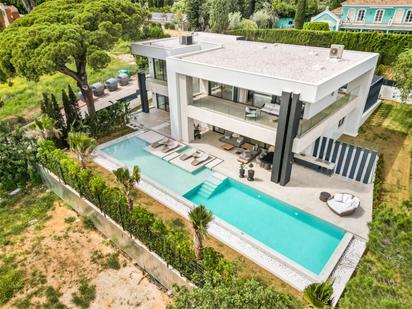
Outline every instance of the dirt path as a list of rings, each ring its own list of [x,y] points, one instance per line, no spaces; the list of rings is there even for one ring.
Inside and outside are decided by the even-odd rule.
[[[14,245],[7,247],[8,254],[13,254],[24,262],[18,264],[23,266],[24,271],[29,278],[29,284],[8,303],[5,308],[23,308],[34,307],[45,302],[45,297],[43,292],[48,285],[52,287],[59,293],[59,301],[69,308],[76,308],[72,301],[74,293],[78,292],[81,279],[87,280],[88,284],[95,287],[95,299],[90,303],[90,308],[163,308],[171,301],[164,292],[144,276],[143,272],[121,254],[100,234],[94,230],[86,227],[74,211],[68,208],[60,202],[56,202],[54,209],[49,212],[50,218],[40,227],[35,223],[21,235],[21,240]]]

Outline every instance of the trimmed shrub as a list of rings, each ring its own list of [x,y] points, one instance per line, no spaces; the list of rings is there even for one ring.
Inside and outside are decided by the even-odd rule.
[[[166,22],[164,26],[165,29],[175,30],[176,27],[174,23],[168,22]]]
[[[321,31],[330,31],[328,23],[324,22],[306,22],[305,24],[304,22],[303,30]]]
[[[343,44],[346,49],[371,52],[380,53],[380,64],[391,64],[395,62],[400,53],[407,49],[412,48],[412,35],[404,34],[390,34],[374,32],[356,32],[334,31],[308,31],[277,29],[260,29],[258,30],[237,30],[228,32],[232,34],[244,36],[249,40],[264,42],[315,46],[322,47],[330,47],[331,44]]]

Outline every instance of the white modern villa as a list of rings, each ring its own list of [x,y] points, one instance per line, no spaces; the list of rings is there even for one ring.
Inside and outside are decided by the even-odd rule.
[[[138,72],[138,80],[142,111],[134,113],[129,124],[136,131],[101,145],[95,151],[95,161],[109,170],[138,165],[143,176],[137,187],[183,217],[188,219],[188,212],[200,203],[213,212],[214,218],[208,229],[211,235],[302,292],[308,284],[332,278],[334,282],[334,301],[338,300],[365,250],[372,210],[374,172],[378,156],[376,151],[348,144],[338,140],[343,135],[356,136],[360,127],[378,105],[379,86],[373,74],[379,54],[345,50],[343,46],[334,45],[330,48],[323,48],[245,41],[240,37],[207,33],[194,33],[190,35],[135,43],[131,46],[133,54],[148,58],[149,74]],[[148,99],[151,93],[152,106]]]
[[[373,107],[365,111],[369,91],[379,54],[344,50],[338,45],[336,56],[327,48],[264,43],[245,41],[235,36],[204,33],[196,33],[183,40],[176,37],[133,44],[132,53],[149,58],[149,75],[147,79],[147,89],[152,92],[155,106],[170,112],[171,132],[172,137],[187,143],[194,140],[194,123],[200,123],[219,132],[232,132],[245,138],[251,144],[265,148],[274,147],[271,181],[285,185],[289,182],[294,153],[298,160],[303,155],[312,155],[318,137],[324,137],[336,140],[343,134],[356,136],[361,125],[366,119]]]

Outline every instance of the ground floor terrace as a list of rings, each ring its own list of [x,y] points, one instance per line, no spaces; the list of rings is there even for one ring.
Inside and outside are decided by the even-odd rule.
[[[172,162],[179,153],[169,155],[160,160],[156,157],[149,167],[140,160],[148,155],[146,148],[150,147],[136,140],[145,140],[149,144],[162,136],[170,136],[170,123],[167,112],[153,108],[148,114],[140,113],[133,115],[132,121],[137,131],[131,135],[101,146],[100,150],[120,143],[114,160],[104,154],[95,161],[110,170],[122,166],[142,163],[143,182],[138,187],[186,219],[190,206],[190,199],[184,192],[205,182],[210,175],[232,179],[244,185],[235,195],[240,195],[242,190],[256,190],[253,194],[261,192],[269,196],[286,203],[306,213],[331,223],[343,230],[345,234],[327,261],[322,271],[316,276],[296,264],[278,254],[254,238],[259,239],[259,235],[255,235],[245,232],[228,219],[221,220],[221,214],[217,214],[209,229],[210,234],[240,253],[247,257],[263,268],[300,290],[311,282],[326,280],[330,275],[335,281],[335,297],[339,297],[356,266],[365,248],[365,241],[368,232],[367,225],[371,218],[372,198],[372,185],[362,185],[338,176],[326,176],[300,166],[294,165],[290,183],[283,187],[270,181],[270,171],[255,164],[255,180],[251,182],[238,177],[239,169],[238,154],[234,151],[229,151],[222,148],[224,143],[220,141],[222,134],[209,130],[207,126],[202,127],[200,140],[187,144],[180,143],[187,149],[195,148],[208,154],[213,158],[212,164],[207,164],[201,172],[193,178],[182,174],[178,167],[170,173]],[[340,217],[335,214],[318,198],[321,191],[333,193],[340,192],[350,193],[360,198],[362,206],[350,217]],[[294,234],[295,247],[299,242],[299,232],[286,225],[282,235],[274,235],[273,238],[290,239],[284,235]],[[259,234],[264,224],[255,220],[255,229]],[[170,177],[175,183],[162,185]],[[131,138],[137,138],[131,143],[121,143]],[[259,212],[258,201],[254,200],[252,204],[256,202],[256,211]],[[243,203],[241,198],[238,203]],[[272,239],[267,239],[270,244]],[[302,237],[306,236],[304,231]],[[195,183],[190,183],[193,179]]]

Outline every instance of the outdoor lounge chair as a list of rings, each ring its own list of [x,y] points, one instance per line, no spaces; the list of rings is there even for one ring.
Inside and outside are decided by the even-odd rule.
[[[192,157],[196,157],[196,154],[200,153],[199,152],[196,148],[192,148],[189,152],[183,154],[179,157],[180,159],[180,160],[184,161]]]
[[[236,139],[235,143],[235,147],[236,147],[240,148],[244,143],[245,142],[245,138],[244,137],[239,135],[240,136]]]
[[[260,110],[256,108],[246,107],[245,108],[245,119],[252,119],[256,120],[259,116],[260,114]]]
[[[157,148],[166,144],[169,142],[169,138],[165,137],[164,137],[159,140],[151,144],[152,149],[153,148]]]
[[[331,210],[340,216],[345,216],[353,214],[358,207],[360,206],[360,202],[359,198],[352,195],[353,194],[341,193],[337,193],[327,201],[327,204]]]
[[[167,153],[179,147],[180,145],[181,144],[176,141],[172,140],[171,140],[166,144],[164,145],[162,151],[163,153]]]
[[[202,163],[208,160],[209,159],[209,155],[205,153],[202,153],[199,157],[195,158],[191,163],[191,165],[196,166],[197,166]]]
[[[238,158],[238,162],[239,161],[243,163],[247,163],[254,159],[260,152],[260,149],[258,145],[254,145],[252,149],[242,152]]]

